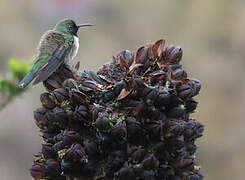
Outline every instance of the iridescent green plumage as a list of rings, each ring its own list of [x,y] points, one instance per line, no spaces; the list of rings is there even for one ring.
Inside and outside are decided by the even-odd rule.
[[[62,34],[52,30],[50,30],[44,34],[40,42],[38,49],[38,54],[36,58],[35,62],[32,69],[35,72],[39,72],[37,71],[46,64],[53,54],[57,49],[65,44],[65,39],[63,35]],[[71,40],[70,39],[71,45],[73,42],[73,36]],[[67,49],[69,49],[69,46],[66,46]]]
[[[36,58],[31,70],[26,76],[20,83],[19,86],[23,88],[27,86],[34,78],[36,78],[33,84],[36,84],[47,79],[51,74],[59,68],[61,64],[65,63],[72,59],[76,55],[78,47],[79,47],[78,40],[74,43],[77,38],[77,32],[79,27],[86,26],[91,26],[88,24],[82,25],[78,25],[72,20],[68,19],[64,19],[56,24],[53,30],[49,30],[43,35],[39,44]]]

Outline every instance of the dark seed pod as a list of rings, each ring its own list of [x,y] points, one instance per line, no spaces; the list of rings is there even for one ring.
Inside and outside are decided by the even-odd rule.
[[[89,114],[88,109],[86,106],[82,105],[78,106],[75,108],[74,114],[74,117],[75,119],[80,121],[85,125],[89,125],[91,123],[91,119]]]
[[[99,90],[100,84],[99,84],[96,82],[92,80],[86,80],[82,82],[82,89],[86,88],[89,92],[89,90],[92,91]]]
[[[134,78],[133,81],[133,89],[136,90],[141,90],[147,86],[145,85],[143,80],[140,78]]]
[[[93,104],[93,107],[91,111],[92,111],[91,114],[93,123],[94,121],[95,123],[95,121],[98,117],[99,113],[105,111],[105,107],[101,106],[98,104]]]
[[[139,146],[137,147],[133,147],[133,150],[132,148],[128,150],[128,153],[130,157],[132,163],[137,164],[141,162],[144,158],[147,153],[147,150],[142,147],[143,146]]]
[[[112,174],[121,169],[125,161],[126,160],[125,155],[122,151],[115,151],[110,154],[109,153],[108,162],[106,164],[106,169],[107,175],[111,176]]]
[[[179,104],[183,104],[183,100],[179,98],[176,94],[176,92],[171,90],[170,94],[171,98],[169,105],[166,107],[166,110],[168,110],[175,107],[181,105]]]
[[[145,98],[147,104],[149,105],[153,105],[155,101],[155,98],[156,100],[158,93],[157,95],[157,91],[153,90],[149,93],[148,93],[146,97]]]
[[[53,149],[52,144],[43,144],[42,147],[42,153],[45,159],[55,159],[57,156],[57,154],[55,150]]]
[[[116,125],[114,127],[111,132],[112,136],[116,139],[115,140],[121,143],[122,143],[126,142],[127,134],[126,124],[125,122],[121,122]]]
[[[61,169],[60,164],[59,162],[53,159],[48,159],[45,165],[45,172],[46,172],[48,176],[53,177],[59,177],[61,173]]]
[[[186,113],[193,113],[197,107],[198,103],[198,102],[193,99],[188,99],[185,104],[185,107]]]
[[[62,86],[65,88],[73,89],[77,89],[78,87],[77,82],[73,79],[69,78],[71,79],[67,79],[63,82]]]
[[[104,103],[106,103],[114,99],[115,99],[116,96],[112,93],[114,92],[106,91],[102,91],[101,94],[102,98]],[[119,95],[118,93],[117,97]]]
[[[108,117],[107,117],[103,115],[101,115],[101,117],[100,115],[96,121],[95,120],[95,125],[100,131],[105,132],[109,131],[111,128],[111,123]]]
[[[186,147],[186,151],[187,151],[189,155],[193,155],[196,151],[197,150],[197,146],[194,144],[187,144]]]
[[[57,142],[57,143],[53,145],[53,149],[57,152],[66,148],[67,145],[62,141],[61,141]]]
[[[193,159],[182,159],[181,161],[180,159],[179,165],[178,163],[177,168],[181,169],[183,172],[182,173],[188,174],[188,172],[191,172],[195,167],[195,163],[194,165]]]
[[[48,93],[43,93],[42,95],[41,93],[40,100],[41,102],[44,107],[48,109],[51,109],[55,107],[55,103],[54,103],[50,94]]]
[[[85,105],[79,105],[81,106],[77,106],[75,110],[75,112],[81,116],[82,117],[86,119],[89,118],[88,109]]]
[[[178,46],[177,47],[170,45],[172,46],[167,46],[165,52],[165,58],[166,62],[170,63],[174,63],[178,64],[181,60],[183,53],[182,48]]]
[[[172,52],[175,48],[175,46],[173,45],[168,45],[168,47],[167,45],[164,53],[164,57],[166,61],[167,60],[169,56],[170,56]]]
[[[129,103],[129,107],[130,105],[134,106],[132,108],[132,112],[133,116],[138,117],[140,117],[145,111],[146,113],[147,107],[146,103],[142,100],[140,101],[132,101]]]
[[[79,162],[84,163],[85,161],[85,163],[89,160],[86,158],[88,158],[83,147],[79,144],[73,144],[67,151],[64,158],[70,161],[75,162]]]
[[[167,118],[168,117],[164,114],[166,113],[164,113],[160,110],[158,109],[154,109],[153,107],[153,110],[148,112],[148,115],[152,118],[150,119],[157,120],[162,120],[164,122]]]
[[[170,56],[169,59],[171,62],[179,63],[181,60],[183,53],[182,48],[178,46],[176,47],[174,47],[176,48],[172,51]]]
[[[43,82],[44,87],[50,92],[58,88],[62,87],[61,81],[59,77],[54,75],[54,76],[51,77],[44,81]]]
[[[125,86],[124,80],[123,82],[122,80],[118,82],[114,87],[113,91],[111,92],[113,92],[113,96],[116,97],[117,97]]]
[[[185,78],[187,78],[187,74],[186,73],[183,69],[179,68],[177,69],[172,71],[171,76],[172,79],[175,80],[181,80]]]
[[[173,153],[173,154],[177,152],[180,152],[184,147],[184,142],[185,144],[184,140],[184,136],[176,136],[178,137],[173,137],[169,139],[167,139],[167,147],[168,151],[174,152]]]
[[[54,140],[56,143],[60,141],[63,141],[64,137],[63,132],[58,134],[54,137]]]
[[[136,118],[130,117],[126,119],[127,131],[128,136],[128,140],[129,142],[134,144],[137,145],[142,145],[146,144],[147,140],[145,136],[143,135],[145,135],[145,131],[141,126],[140,122],[139,122],[135,119]]]
[[[149,87],[145,87],[142,93],[142,95],[145,101],[148,105],[153,105],[158,95],[156,90],[153,88]]]
[[[41,130],[42,136],[44,138],[45,142],[48,142],[53,143],[54,142],[54,138],[58,133],[58,131],[50,129],[43,129],[45,130]]]
[[[79,134],[77,132],[73,131],[71,131],[65,130],[63,134],[63,138],[62,140],[65,144],[70,145],[74,143],[78,143],[81,142],[81,138]]]
[[[168,137],[172,136],[181,135],[183,133],[185,126],[185,122],[181,120],[177,121],[178,120],[170,120],[172,121],[167,121],[166,124],[166,135],[164,136]]]
[[[101,149],[103,153],[104,152],[106,154],[107,154],[112,151],[113,148],[118,146],[115,145],[115,143],[112,137],[105,133],[97,133],[96,137],[99,145],[99,149]]]
[[[45,169],[43,165],[41,164],[35,164],[32,166],[33,167],[29,169],[31,176],[36,179],[42,179],[46,176],[45,171]]]
[[[197,96],[195,95],[199,94],[201,88],[201,84],[200,81],[194,78],[191,78],[190,81],[192,86],[194,90],[193,96]]]
[[[161,147],[161,148],[165,148],[160,150],[160,147],[157,151],[158,152],[153,153],[155,154],[155,156],[159,162],[159,164],[166,164],[169,160],[170,159],[171,159],[169,152],[167,150],[166,146],[165,146]]]
[[[166,106],[170,104],[171,96],[169,92],[167,90],[161,89],[159,92],[155,102],[156,104],[157,105],[163,107],[161,106]]]
[[[62,69],[58,72],[59,74],[59,76],[63,78],[63,81],[70,78],[74,78],[73,75],[73,69],[71,68],[72,67],[66,64],[65,64],[60,68]]]
[[[192,120],[190,121],[186,123],[185,122],[185,127],[184,134],[187,140],[188,139],[190,140],[198,138],[202,136],[204,130],[204,126],[201,124],[195,121]]]
[[[151,153],[147,154],[144,158],[144,160],[140,163],[142,164],[144,169],[149,170],[157,168],[159,164],[159,162],[156,158],[153,153]]]
[[[52,94],[56,100],[56,101],[60,103],[69,99],[69,96],[67,91],[63,88],[57,88],[59,89],[55,89],[52,93]]]
[[[99,150],[99,149],[98,145],[94,142],[87,142],[86,144],[85,142],[84,150],[85,148],[85,152],[88,156],[92,157],[90,156],[95,157],[97,154],[98,156]]]
[[[134,60],[134,56],[133,53],[128,50],[123,50],[125,51],[121,51],[117,56],[118,61],[119,59],[119,64],[122,65],[127,66],[125,67],[130,67]]]
[[[95,82],[103,85],[105,85],[105,81],[102,80],[98,74],[93,71],[89,71],[87,72],[89,76],[92,80],[97,81]]]
[[[151,93],[152,90],[153,92],[153,88],[148,86],[144,88],[142,92],[142,96],[145,97],[150,93]]]
[[[45,115],[49,122],[51,122],[55,123],[59,122],[61,126],[64,126],[66,123],[68,119],[68,117],[66,113],[62,108],[57,107],[56,106],[53,110],[47,113],[45,114],[47,115]]]
[[[128,135],[131,136],[136,135],[136,134],[141,132],[142,130],[140,126],[140,123],[138,121],[137,122],[135,118],[131,117],[130,117],[126,119],[127,129]]]
[[[77,105],[85,104],[87,100],[87,96],[83,93],[78,90],[74,89],[73,88],[70,92],[69,90],[70,103],[71,101],[72,105],[76,106]]]
[[[178,98],[179,96],[181,99],[185,99],[189,98],[193,96],[193,90],[191,86],[187,84],[182,84],[182,85],[177,87]]]
[[[45,108],[38,108],[38,109],[34,111],[34,117],[36,121],[37,126],[41,128],[41,129],[46,126],[47,126],[48,122],[48,121],[45,115],[46,115],[47,111]]]
[[[152,139],[163,140],[164,136],[164,128],[165,122],[162,120],[155,120],[151,121],[151,122],[147,124],[146,129],[148,130],[149,134],[149,135]]]
[[[181,105],[178,106],[173,108],[168,111],[168,116],[172,118],[178,118],[182,117],[185,113],[185,106],[181,104]]]

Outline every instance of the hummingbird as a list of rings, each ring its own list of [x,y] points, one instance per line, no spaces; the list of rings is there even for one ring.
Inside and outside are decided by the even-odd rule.
[[[92,26],[92,24],[77,24],[71,19],[63,19],[57,23],[53,29],[45,32],[41,38],[37,50],[37,54],[34,62],[30,71],[23,79],[19,84],[19,88],[25,88],[34,78],[33,86],[45,80],[54,72],[64,63],[68,63],[70,61],[74,59],[78,52],[79,46],[79,39],[77,33],[79,28],[88,26]]]

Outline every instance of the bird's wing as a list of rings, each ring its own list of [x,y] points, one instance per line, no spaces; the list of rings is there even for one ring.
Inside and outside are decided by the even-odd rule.
[[[63,35],[57,32],[51,30],[51,31],[46,32],[41,39],[38,49],[38,54],[36,60],[36,61],[33,66],[32,69],[35,74],[36,78],[32,85],[34,85],[42,81],[47,79],[53,72],[57,70],[59,66],[63,63],[66,56],[69,52],[70,50],[66,44],[66,43],[65,39]]]
[[[38,84],[38,83],[43,81],[47,79],[51,74],[57,70],[64,61],[65,58],[68,52],[68,49],[64,46],[66,45],[63,45],[59,47],[58,50],[56,50],[49,60],[47,64],[38,72],[36,77],[33,83],[33,85]]]

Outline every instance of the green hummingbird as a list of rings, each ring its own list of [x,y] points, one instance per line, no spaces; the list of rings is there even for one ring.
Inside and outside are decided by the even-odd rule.
[[[19,84],[19,87],[24,88],[35,78],[33,85],[34,85],[45,80],[54,72],[64,63],[67,63],[73,59],[77,54],[79,46],[79,39],[77,34],[79,27],[92,26],[91,24],[76,24],[73,20],[69,19],[63,19],[56,24],[53,30],[49,30],[42,36],[38,46],[38,50],[35,59],[35,61],[30,71],[23,79]]]

